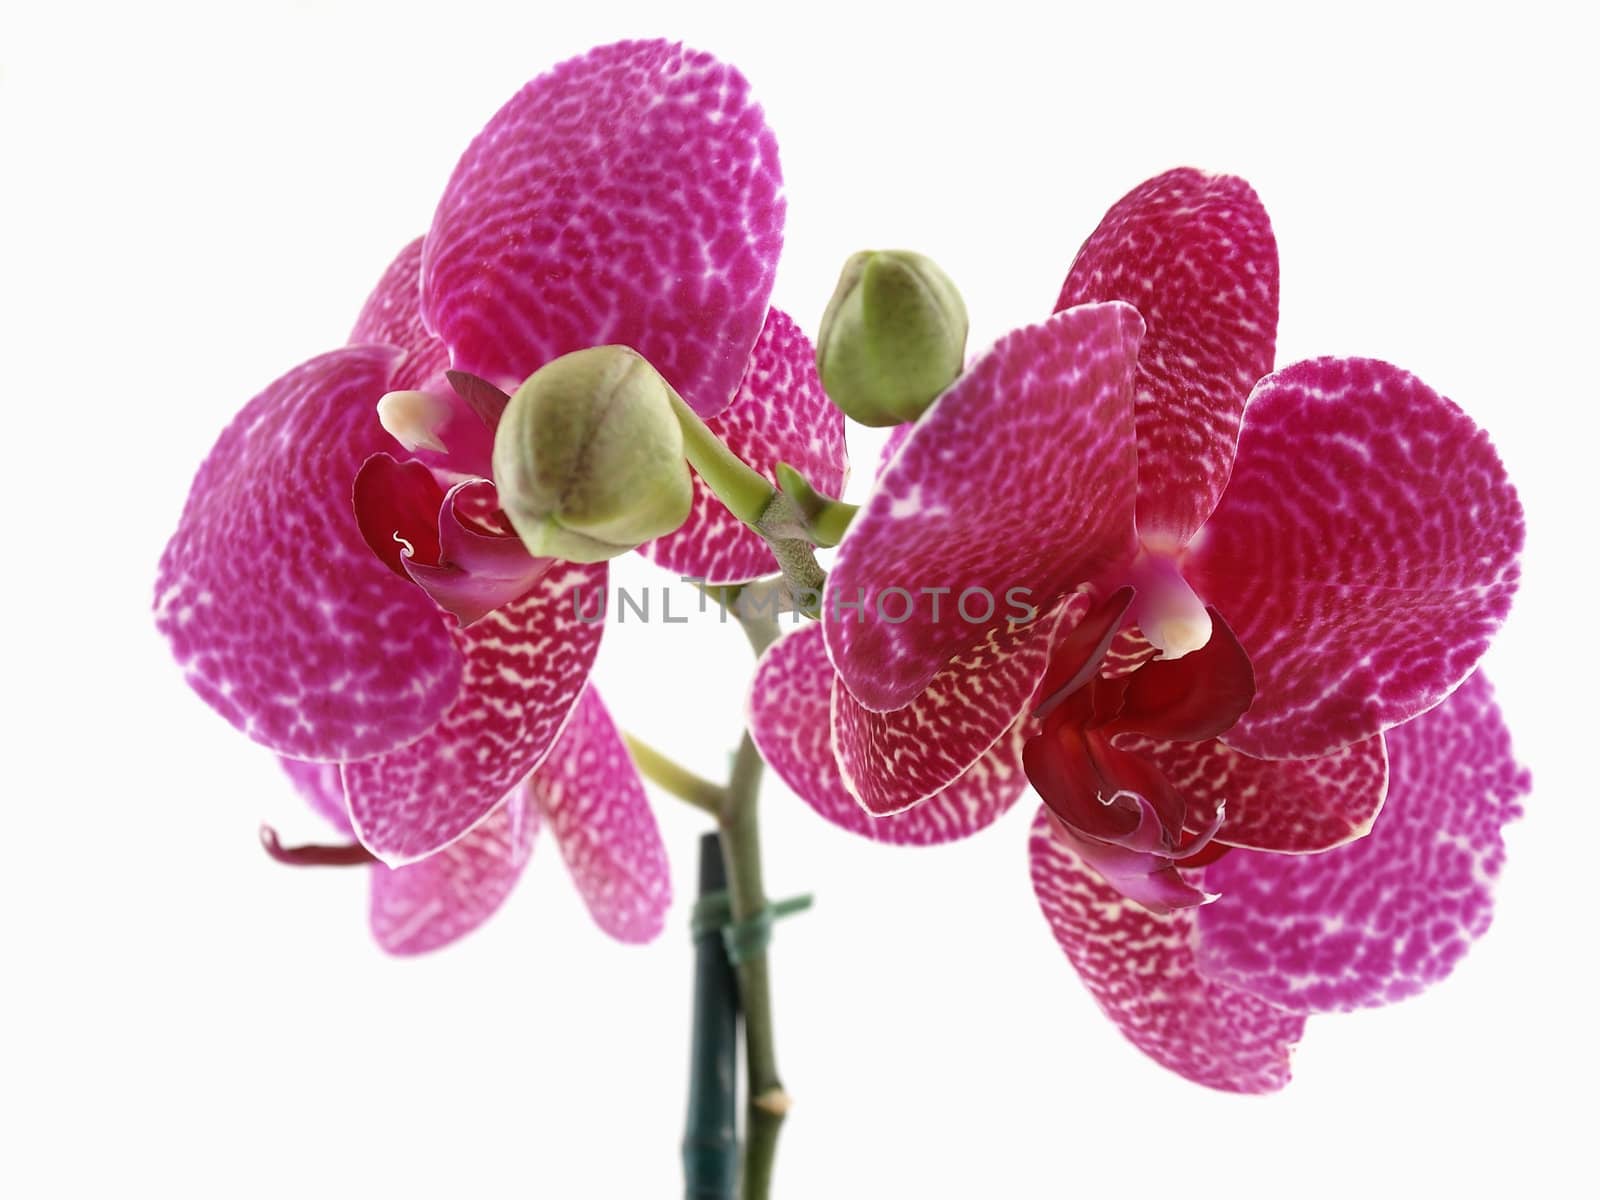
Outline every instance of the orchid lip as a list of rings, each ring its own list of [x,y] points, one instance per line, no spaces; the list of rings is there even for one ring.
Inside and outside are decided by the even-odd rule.
[[[289,847],[283,846],[276,831],[264,823],[260,828],[260,839],[267,854],[276,861],[290,866],[356,866],[374,863],[378,860],[361,844],[316,845],[312,844]]]

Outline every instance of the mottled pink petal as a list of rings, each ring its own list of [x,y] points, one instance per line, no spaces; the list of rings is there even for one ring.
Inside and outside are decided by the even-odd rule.
[[[422,446],[408,453],[439,471],[449,484],[465,477],[492,475],[493,426],[444,379],[450,358],[446,345],[424,325],[421,312],[421,260],[423,240],[419,238],[406,246],[388,268],[364,306],[351,334],[350,343],[383,343],[405,352],[389,383],[389,390],[424,390],[436,398],[444,418],[430,432],[447,449],[443,453]]]
[[[417,238],[404,247],[387,269],[363,307],[349,338],[351,344],[373,343],[390,345],[404,351],[405,357],[396,370],[390,387],[397,390],[417,388],[439,375],[449,364],[446,346],[426,328],[421,317],[421,269],[423,238]]]
[[[844,785],[831,740],[830,706],[835,674],[827,658],[821,627],[813,623],[778,641],[762,656],[750,695],[750,730],[762,756],[789,788],[826,819],[854,833],[886,844],[931,845],[961,839],[989,825],[1012,806],[1027,784],[1020,764],[1025,721],[1020,721],[961,776],[939,793],[903,812],[881,817],[871,817]]]
[[[1303,1032],[1304,1016],[1279,1009],[1251,995],[1205,978],[1195,967],[1193,941],[1196,914],[1208,910],[1189,908],[1157,916],[1117,893],[1053,834],[1047,811],[1042,807],[1034,822],[1030,842],[1031,873],[1036,896],[1056,938],[1104,1012],[1134,1045],[1164,1066],[1198,1083],[1225,1091],[1252,1093],[1275,1091],[1289,1082],[1290,1052]]]
[[[434,724],[460,691],[463,661],[438,610],[418,588],[393,574],[367,547],[355,520],[350,496],[357,471],[371,454],[395,446],[373,413],[397,360],[397,351],[379,346],[334,351],[295,368],[253,399],[224,431],[196,476],[178,528],[162,556],[156,588],[156,619],[191,685],[214,708],[253,739],[287,756],[311,759],[349,759],[382,753],[413,740]]]
[[[1242,755],[1220,741],[1174,742],[1125,733],[1115,739],[1115,745],[1154,762],[1186,802],[1193,826],[1195,815],[1210,813],[1223,803],[1225,817],[1216,839],[1231,845],[1292,854],[1316,853],[1365,835],[1384,803],[1388,782],[1388,766],[1383,735],[1377,735],[1317,759],[1263,760]]]
[[[881,448],[874,478],[881,475],[888,467],[910,436],[915,427],[913,423],[897,425],[891,429]]]
[[[333,762],[312,762],[280,757],[279,762],[299,793],[315,811],[343,834],[353,837],[354,833],[348,817],[340,765]]]
[[[1249,403],[1231,483],[1215,515],[1195,541],[1183,569],[1190,582],[1231,624],[1255,668],[1257,696],[1249,712],[1224,736],[1229,745],[1258,757],[1309,757],[1324,754],[1428,710],[1471,672],[1506,612],[1517,583],[1523,528],[1521,505],[1486,434],[1453,404],[1398,367],[1366,359],[1319,359],[1296,364],[1261,381]]]
[[[1136,412],[1139,466],[1138,522],[1141,534],[1179,546],[1205,522],[1227,483],[1245,400],[1255,382],[1272,369],[1278,309],[1278,259],[1270,222],[1254,191],[1241,179],[1181,167],[1145,182],[1116,203],[1075,257],[1055,309],[1089,302],[1121,300],[1138,307],[1147,327],[1139,355]]]
[[[603,623],[603,603],[607,574],[605,565],[563,564],[546,573],[523,600],[498,609],[471,626],[451,630],[468,664],[460,698],[425,737],[385,756],[345,766],[345,783],[352,819],[363,843],[382,860],[396,867],[433,853],[473,827],[548,753],[581,692],[599,644]]]
[[[624,943],[647,943],[660,932],[672,894],[665,850],[638,773],[598,693],[591,687],[585,690],[553,750],[528,781],[529,791],[551,826],[573,878],[593,918],[603,931]]]
[[[780,462],[793,467],[819,492],[835,498],[842,493],[848,472],[843,416],[822,391],[811,342],[787,314],[772,308],[751,357],[734,404],[706,423],[739,458],[774,483]],[[648,558],[669,570],[713,584],[739,583],[777,572],[779,568],[766,542],[730,513],[696,474],[693,503],[688,519],[675,532],[639,547]]]
[[[393,868],[379,864],[372,866],[369,918],[373,936],[383,950],[396,955],[414,955],[438,949],[474,930],[496,911],[510,893],[532,853],[539,824],[539,812],[519,787],[468,833],[440,851],[409,865]]]
[[[1010,334],[937,399],[916,425],[850,527],[828,581],[823,619],[830,656],[856,701],[875,712],[896,709],[910,702],[953,656],[969,650],[1017,615],[1018,604],[1042,610],[1132,552],[1135,461],[1132,418],[1132,367],[1139,345],[1140,321],[1131,307],[1115,304],[1074,309]]]
[[[880,817],[900,812],[952,785],[1008,733],[1030,707],[1047,667],[1051,645],[1061,629],[1080,621],[1089,607],[1089,597],[1079,592],[1030,624],[993,629],[982,643],[952,660],[908,706],[880,714],[858,704],[839,677],[835,677],[831,699],[833,748],[845,786],[871,815]]]
[[[1522,813],[1517,800],[1529,790],[1529,775],[1514,759],[1510,741],[1486,679],[1474,674],[1440,707],[1387,733],[1390,765],[1389,797],[1368,837],[1314,856],[1235,851],[1207,868],[1206,884],[1223,896],[1200,916],[1199,964],[1209,977],[1241,987],[1278,1005],[1306,1011],[1338,1011],[1396,1001],[1444,978],[1491,922],[1493,884],[1504,861],[1502,826]]]
[[[776,143],[741,74],[712,57],[663,41],[634,41],[599,47],[530,82],[501,109],[462,156],[436,212],[423,252],[423,310],[428,323],[450,347],[453,365],[510,390],[544,363],[567,352],[604,344],[628,344],[649,360],[702,416],[714,416],[730,404],[764,321],[781,243],[784,206]]]

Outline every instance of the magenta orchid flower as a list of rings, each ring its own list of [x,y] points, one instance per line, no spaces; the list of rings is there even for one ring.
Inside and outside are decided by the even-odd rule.
[[[1500,860],[1499,830],[1526,786],[1484,682],[1468,679],[1515,591],[1522,510],[1488,439],[1460,410],[1404,371],[1372,360],[1319,358],[1271,373],[1277,314],[1277,252],[1265,211],[1243,181],[1181,169],[1147,182],[1116,204],[1076,257],[1052,319],[1008,334],[939,399],[901,441],[839,550],[819,627],[777,643],[761,662],[750,708],[756,739],[774,770],[826,817],[885,841],[930,841],[962,836],[996,819],[1031,781],[1046,801],[1032,843],[1036,889],[1061,943],[1123,1032],[1164,1064],[1210,1086],[1250,1091],[1281,1086],[1306,1012],[1393,1000],[1441,976],[1488,919],[1487,887]],[[1425,863],[1439,886],[1385,887]]]
[[[286,758],[338,766],[345,812],[359,841],[405,880],[407,867],[484,827],[483,838],[506,837],[497,882],[472,904],[493,908],[539,807],[510,802],[565,740],[564,760],[610,762],[615,733],[598,700],[580,705],[603,625],[583,617],[603,600],[606,567],[530,559],[499,512],[488,464],[499,394],[562,353],[595,345],[627,344],[646,357],[701,416],[714,417],[732,402],[767,318],[784,212],[774,140],[738,71],[667,42],[627,42],[594,50],[529,83],[490,122],[457,164],[426,237],[402,251],[361,313],[349,345],[295,367],[251,401],[224,432],[201,469],[159,571],[156,616],[193,688],[237,727]],[[635,785],[596,809],[626,837],[651,818]],[[447,876],[472,846],[425,870]]]
[[[671,894],[665,851],[636,771],[593,686],[586,689],[550,753],[483,821],[447,847],[419,861],[393,868],[375,862],[370,869],[369,925],[382,949],[402,956],[440,949],[475,929],[499,908],[529,862],[541,824],[551,828],[575,883],[598,927],[626,944],[650,941],[660,932]],[[282,764],[307,802],[340,833],[353,837],[338,764],[284,759]],[[269,851],[291,862],[307,862],[303,852],[282,849],[271,832],[265,830]]]

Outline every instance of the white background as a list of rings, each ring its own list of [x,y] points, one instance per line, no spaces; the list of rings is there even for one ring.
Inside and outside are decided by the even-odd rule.
[[[766,810],[770,883],[778,894],[815,888],[816,910],[784,926],[774,947],[781,1060],[796,1103],[780,1155],[781,1197],[1571,1195],[1584,1191],[1595,1119],[1593,589],[1595,271],[1593,37],[1572,6],[1274,9],[966,5],[881,15],[869,6],[716,9],[526,2],[491,6],[57,6],[49,17],[7,15],[0,39],[5,443],[9,465],[4,598],[5,808],[0,1189],[11,1195],[676,1196],[690,965],[682,898],[657,945],[623,949],[592,929],[548,840],[502,915],[462,945],[417,962],[385,959],[367,940],[362,872],[290,872],[265,860],[254,839],[263,817],[294,837],[320,833],[270,762],[188,693],[147,615],[155,564],[201,456],[238,405],[286,367],[340,342],[370,284],[398,246],[422,230],[459,151],[499,104],[529,77],[589,45],[629,35],[676,35],[739,64],[753,82],[782,145],[791,218],[775,299],[813,332],[839,263],[860,246],[905,245],[933,255],[964,289],[978,345],[1048,312],[1073,251],[1113,200],[1152,173],[1187,162],[1246,175],[1273,214],[1282,260],[1281,362],[1327,352],[1384,356],[1417,372],[1488,426],[1522,491],[1530,528],[1522,595],[1487,664],[1536,786],[1515,828],[1495,927],[1448,983],[1398,1008],[1312,1020],[1289,1091],[1265,1100],[1210,1094],[1147,1062],[1102,1018],[1051,941],[1026,880],[1027,802],[981,838],[937,851],[883,850],[838,834],[774,784]],[[733,744],[748,661],[736,631],[700,623],[608,633],[597,677],[623,723],[711,773]],[[680,896],[688,896],[700,816],[660,802]],[[666,577],[635,561],[621,579],[658,584]],[[862,485],[876,441],[855,445]]]

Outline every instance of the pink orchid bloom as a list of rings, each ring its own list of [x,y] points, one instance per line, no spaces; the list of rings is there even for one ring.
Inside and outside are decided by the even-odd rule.
[[[1249,814],[1233,836],[1275,844],[1260,850],[1229,848],[1208,865],[1178,868],[1179,886],[1216,894],[1214,904],[1151,910],[1083,853],[1048,806],[1034,819],[1029,855],[1035,892],[1056,939],[1106,1014],[1135,1046],[1172,1071],[1218,1090],[1252,1093],[1274,1091],[1289,1082],[1291,1056],[1309,1014],[1346,1011],[1402,1000],[1445,978],[1492,919],[1492,886],[1504,861],[1501,826],[1521,814],[1517,801],[1529,788],[1485,678],[1475,673],[1438,706],[1417,718],[1321,759],[1275,761],[1250,758],[1217,741],[1152,754],[1167,779],[1190,802],[1226,804]]]
[[[159,571],[155,613],[192,687],[237,727],[286,758],[337,766],[347,820],[361,843],[405,880],[407,867],[493,823],[529,831],[534,808],[510,809],[521,788],[567,738],[566,760],[610,762],[615,733],[599,701],[579,706],[603,626],[590,615],[605,589],[606,566],[533,561],[508,531],[487,475],[497,397],[556,356],[588,346],[623,343],[645,355],[701,416],[714,417],[732,403],[767,318],[784,212],[775,144],[742,76],[726,64],[666,42],[628,42],[596,49],[527,84],[490,122],[457,164],[426,236],[401,252],[362,311],[349,345],[295,367],[250,402],[221,436],[199,473]],[[625,840],[651,816],[631,784],[596,811]],[[500,855],[502,878],[525,849]],[[664,904],[665,891],[644,880],[639,887]],[[454,859],[425,868],[448,877]],[[622,786],[602,772],[595,788]]]
[[[635,769],[594,687],[586,689],[550,753],[483,821],[447,847],[415,863],[393,868],[374,862],[370,869],[369,925],[376,942],[389,953],[407,955],[433,951],[469,933],[493,914],[507,897],[530,859],[541,824],[551,828],[577,887],[599,928],[623,943],[647,942],[660,932],[671,894],[665,851]],[[344,835],[353,836],[338,764],[282,759],[283,766],[310,805]],[[268,851],[299,863],[307,860],[281,848],[269,831]]]
[[[1031,845],[1036,889],[1058,938],[1118,1027],[1158,1061],[1203,1084],[1248,1092],[1281,1087],[1306,1013],[1398,999],[1441,977],[1488,922],[1488,887],[1501,859],[1499,831],[1526,787],[1485,682],[1470,675],[1516,588],[1521,508],[1489,441],[1458,408],[1397,368],[1369,360],[1318,359],[1271,372],[1277,313],[1277,253],[1265,212],[1243,181],[1180,169],[1147,182],[1116,204],[1073,262],[1054,317],[1006,336],[900,438],[874,492],[841,545],[819,626],[774,645],[759,668],[750,711],[758,744],[785,782],[828,818],[886,841],[928,842],[967,835],[1005,812],[1030,778],[1045,800]],[[1039,617],[1023,624],[999,597],[1023,596]]]

